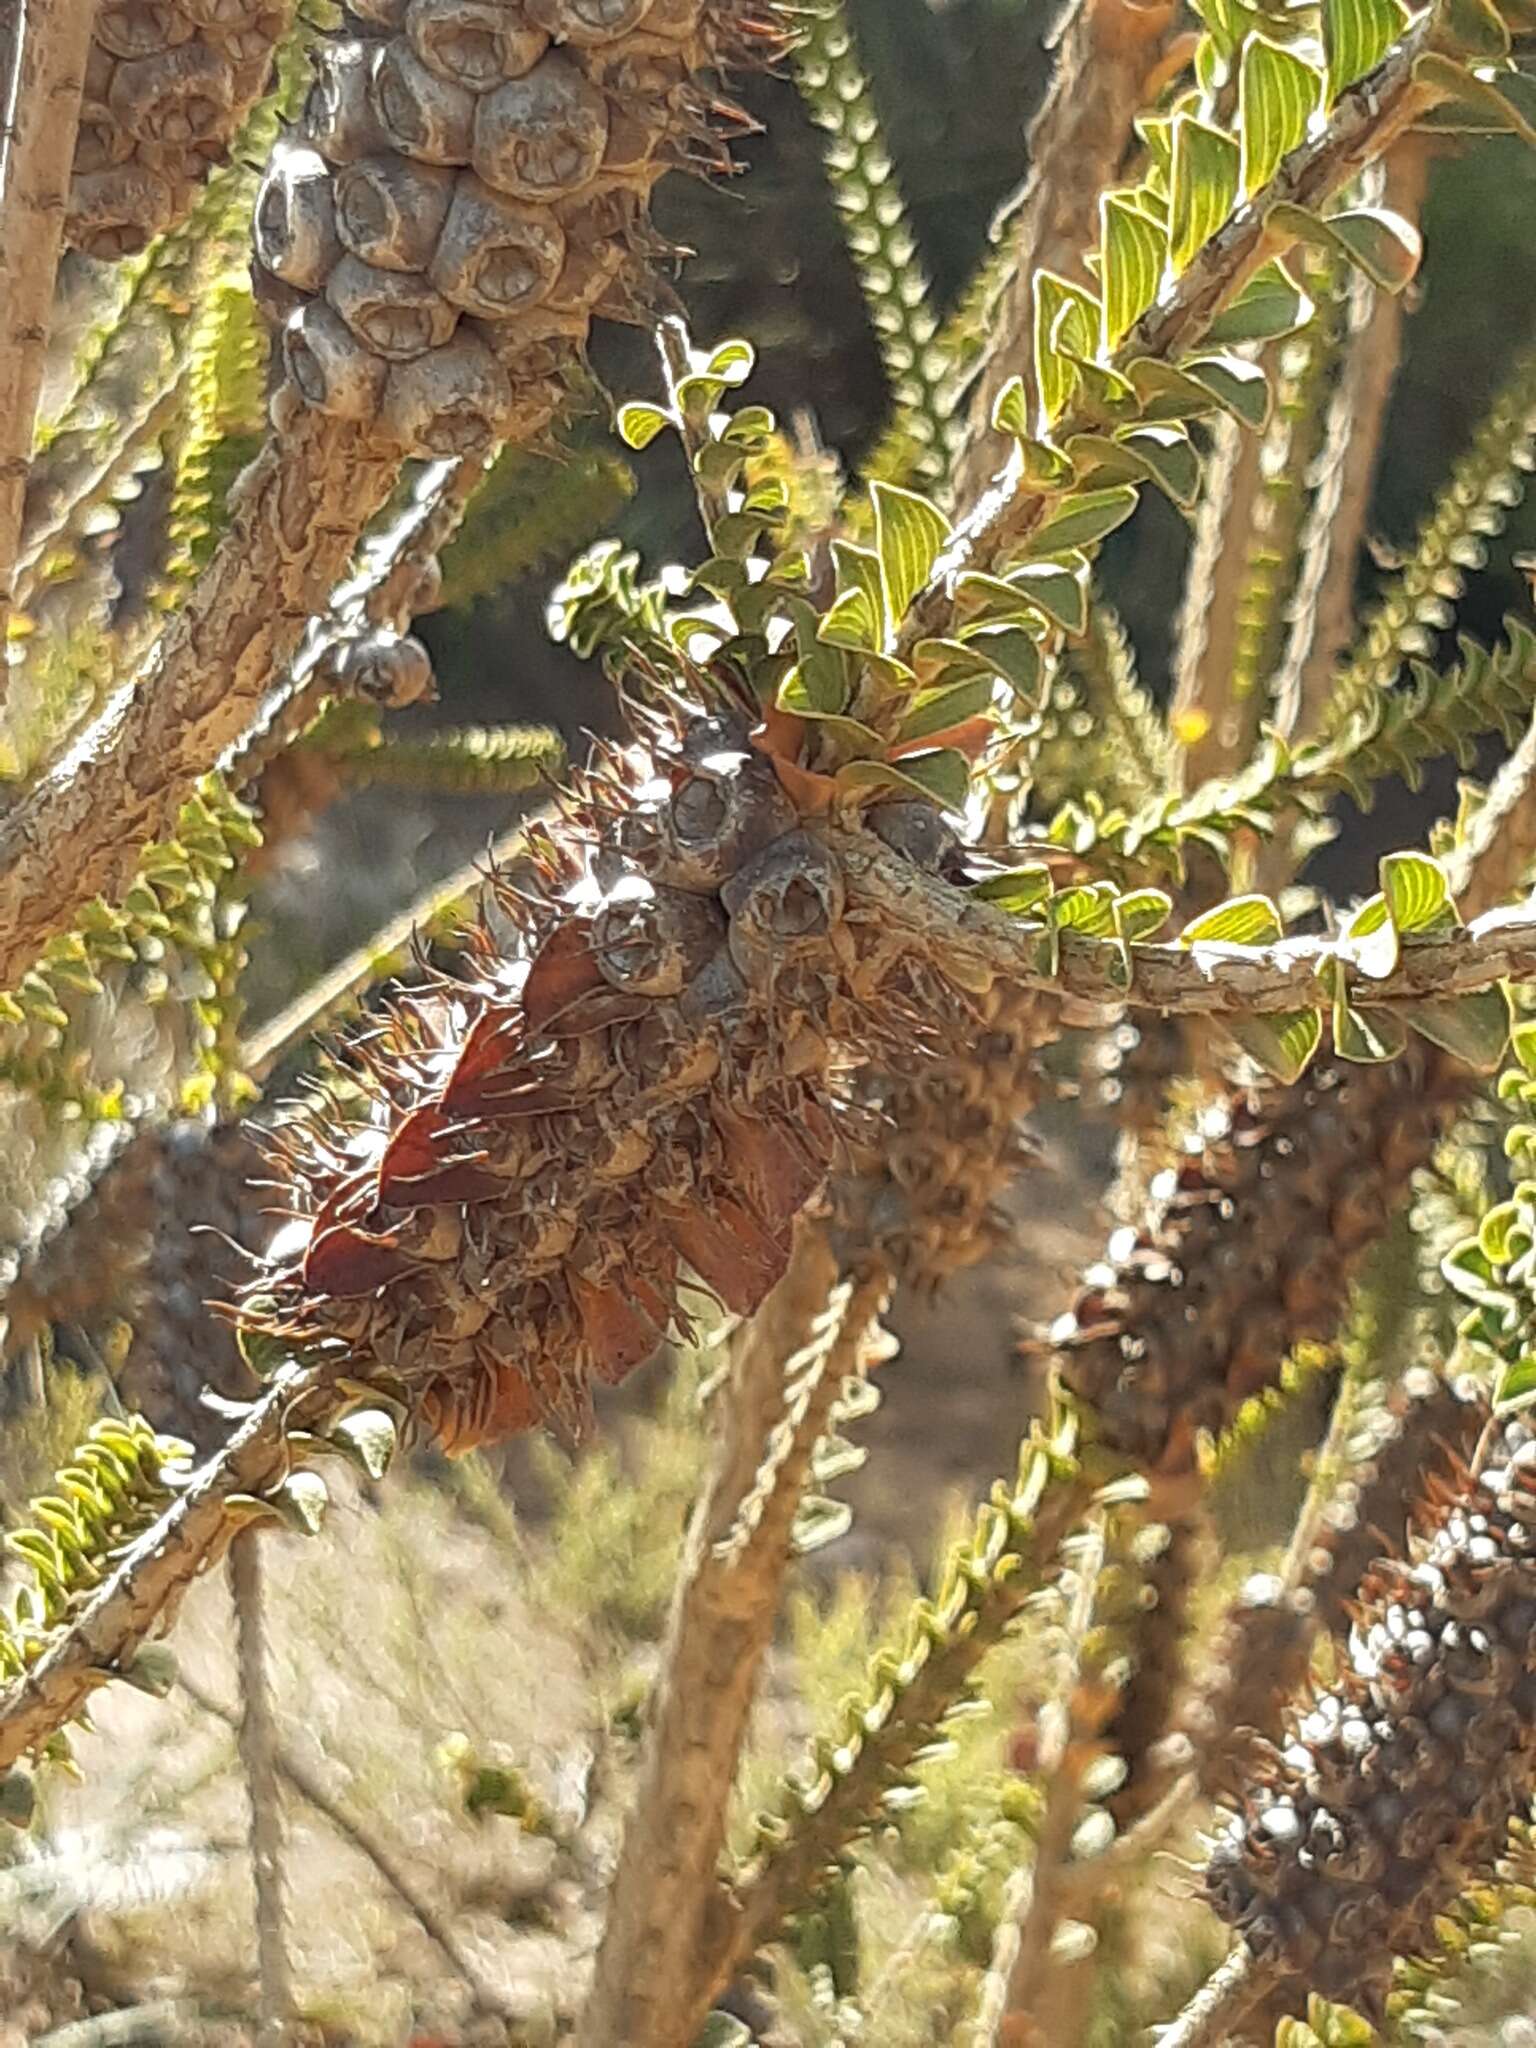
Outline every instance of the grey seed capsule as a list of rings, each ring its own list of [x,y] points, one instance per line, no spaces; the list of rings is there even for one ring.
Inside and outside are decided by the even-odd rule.
[[[168,226],[175,213],[176,193],[168,178],[140,162],[135,161],[73,178],[69,191],[66,230],[71,245],[96,258],[110,260],[140,250],[156,234]]]
[[[379,629],[357,635],[342,642],[327,665],[337,685],[348,692],[382,708],[397,709],[429,699],[434,692],[431,659],[424,645],[413,636]]]
[[[525,9],[530,19],[542,26],[555,38],[578,46],[595,47],[631,33],[644,22],[652,0],[525,0]]]
[[[348,0],[349,12],[367,25],[390,31],[397,30],[403,26],[409,0]]]
[[[106,170],[125,162],[135,154],[136,142],[126,130],[110,119],[82,122],[77,131],[71,176],[76,177]]]
[[[502,196],[469,172],[459,176],[447,220],[428,269],[432,282],[454,305],[492,320],[502,320],[535,306],[546,297],[562,271],[567,249],[564,234],[548,213]]]
[[[381,358],[358,341],[332,307],[319,299],[303,305],[292,317],[283,331],[283,357],[286,374],[308,406],[335,417],[364,422],[375,417],[381,403],[387,367]]]
[[[320,289],[342,254],[336,224],[329,167],[316,151],[280,142],[275,149],[256,200],[253,228],[255,251],[261,266],[288,284],[309,291]]]
[[[390,369],[379,419],[380,430],[408,451],[436,457],[455,457],[479,452],[512,435],[516,421],[514,394],[506,372],[477,337],[461,332],[445,345]]]
[[[450,340],[458,317],[454,308],[420,275],[378,270],[349,254],[342,258],[328,281],[326,297],[360,341],[389,362],[406,362]]]
[[[426,271],[453,198],[455,172],[445,167],[414,163],[392,153],[360,159],[341,170],[335,180],[335,227],[341,241],[354,256],[378,269],[406,272]]]
[[[617,988],[645,996],[677,996],[714,957],[725,931],[724,918],[712,899],[669,890],[655,890],[637,877],[622,885],[595,918],[592,939],[594,957],[606,981]]]
[[[803,831],[794,831],[775,841],[727,882],[719,894],[731,919],[732,954],[743,964],[738,948],[768,948],[779,961],[797,952],[819,951],[842,914],[846,893],[842,874],[831,854]]]
[[[372,101],[372,79],[381,49],[375,42],[325,39],[316,52],[316,77],[307,96],[301,124],[303,135],[332,165],[343,165],[382,152],[390,146]]]
[[[551,51],[526,77],[504,84],[475,103],[472,161],[477,172],[490,184],[513,197],[547,202],[580,191],[591,181],[601,165],[607,139],[607,103],[603,95],[566,56]]]
[[[271,11],[266,0],[179,0],[181,11],[199,27],[227,33],[250,27]]]
[[[93,40],[116,57],[131,60],[150,56],[190,41],[195,26],[182,8],[163,0],[123,0],[123,4],[102,6],[96,13],[92,27]]]
[[[436,164],[461,164],[468,161],[477,100],[470,92],[426,67],[406,42],[391,40],[380,59],[373,79],[372,93],[374,109],[389,141],[415,159]]]
[[[474,93],[486,92],[503,81],[523,76],[541,59],[550,41],[547,31],[524,21],[500,0],[410,0],[406,15],[406,33],[417,56],[431,70]]]
[[[205,43],[189,42],[174,49],[118,66],[108,98],[113,115],[140,140],[165,144],[194,143],[219,134],[233,96],[229,69],[216,51]]]

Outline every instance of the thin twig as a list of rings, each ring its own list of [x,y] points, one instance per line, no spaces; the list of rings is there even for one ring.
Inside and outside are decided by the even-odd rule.
[[[846,1380],[872,1362],[871,1337],[889,1290],[884,1273],[838,1284],[836,1261],[819,1224],[802,1224],[789,1270],[743,1337],[722,1402],[722,1436],[711,1481],[694,1514],[666,1645],[659,1694],[634,1810],[628,1823],[589,1999],[575,2036],[582,2048],[668,2048],[693,2038],[716,1990],[701,1930],[717,1890],[716,1866],[724,1845],[728,1801],[764,1655],[771,1639],[791,1550],[791,1531],[816,1447]]]
[[[227,1569],[235,1620],[242,1709],[238,1726],[238,1747],[250,1808],[250,1836],[258,1962],[258,2048],[281,2048],[294,2013],[294,1974],[289,1947],[284,1814],[275,1758],[277,1735],[263,1593],[263,1562],[258,1532],[247,1531],[232,1544]]]
[[[372,1866],[380,1877],[486,2010],[501,2011],[501,2001],[483,1982],[474,1961],[459,1942],[447,1920],[418,1887],[413,1877],[365,1824],[346,1811],[318,1775],[301,1757],[278,1742],[272,1750],[272,1761],[281,1778]],[[236,1730],[240,1717],[183,1672],[178,1684],[201,1710]]]
[[[0,688],[4,682],[4,655],[21,519],[63,232],[64,215],[95,7],[94,0],[16,0],[10,65],[0,112]]]
[[[1245,1946],[1235,1948],[1171,2025],[1157,2030],[1157,2048],[1217,2048],[1269,1987],[1274,1973],[1256,1964]]]

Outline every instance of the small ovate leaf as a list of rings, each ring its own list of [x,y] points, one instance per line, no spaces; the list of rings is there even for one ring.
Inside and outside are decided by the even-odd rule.
[[[1250,199],[1274,177],[1283,158],[1306,138],[1310,121],[1322,95],[1323,80],[1319,73],[1291,48],[1273,42],[1262,35],[1252,35],[1243,46],[1239,82],[1239,126],[1242,160],[1241,190]]]
[[[707,2017],[693,2044],[693,2048],[753,2048],[753,2038],[750,2030],[742,2021],[725,2012],[714,2012]]]
[[[175,1650],[168,1642],[158,1641],[142,1644],[119,1673],[124,1682],[153,1698],[163,1699],[168,1697],[179,1680],[179,1664]]]
[[[876,552],[883,577],[888,621],[898,625],[916,595],[925,585],[951,530],[943,514],[927,498],[889,484],[876,482],[871,487],[876,537]]]
[[[1138,458],[1150,477],[1179,508],[1189,509],[1199,497],[1202,469],[1200,458],[1190,438],[1182,429],[1169,425],[1142,424],[1119,432],[1115,439]]]
[[[35,1783],[31,1773],[21,1768],[13,1768],[0,1775],[0,1822],[24,1831],[32,1825],[37,1809],[37,1799]]]
[[[1129,374],[1140,402],[1144,419],[1181,422],[1207,414],[1214,409],[1228,412],[1248,429],[1261,430],[1268,418],[1270,398],[1268,381],[1260,365],[1239,356],[1226,354],[1192,359],[1177,367],[1153,358],[1143,358],[1129,365]]]
[[[1273,261],[1262,266],[1227,307],[1209,325],[1204,339],[1221,347],[1279,339],[1301,327],[1311,317],[1312,305],[1306,294],[1295,284],[1279,261]]]
[[[852,1525],[853,1513],[847,1503],[822,1496],[809,1495],[803,1500],[794,1520],[791,1540],[794,1554],[803,1558],[843,1537]]]
[[[1536,86],[1526,74],[1517,73],[1491,79],[1481,78],[1457,61],[1433,50],[1420,57],[1415,66],[1415,79],[1448,95],[1453,104],[1466,108],[1476,117],[1475,132],[1513,133],[1530,146],[1536,146]]]
[[[1096,302],[1082,288],[1046,269],[1035,273],[1034,286],[1036,383],[1046,424],[1056,421],[1076,389],[1078,372],[1071,356],[1091,356],[1098,340],[1099,316]]]
[[[1009,572],[1005,586],[1034,606],[1055,624],[1071,635],[1080,635],[1086,630],[1088,617],[1088,587],[1090,567],[1087,557],[1078,550],[1063,550],[1059,558],[1025,565]]]
[[[1022,377],[1015,375],[1006,382],[994,403],[991,420],[992,428],[1005,435],[1020,439],[1026,438],[1033,432],[1028,413],[1027,393]]]
[[[1399,934],[1448,931],[1459,923],[1445,873],[1438,861],[1412,850],[1383,856],[1379,865],[1379,875],[1392,922]]]
[[[1412,224],[1388,210],[1372,208],[1352,209],[1324,218],[1289,203],[1275,206],[1266,216],[1267,227],[1346,259],[1378,287],[1394,294],[1404,290],[1416,275],[1422,258],[1422,240]]]
[[[1106,353],[1112,351],[1156,300],[1168,258],[1168,235],[1162,226],[1143,212],[1125,192],[1110,192],[1101,197],[1101,243],[1102,345]]]
[[[1511,1032],[1511,1049],[1519,1065],[1526,1075],[1536,1077],[1536,1020],[1516,1023]]]
[[[1129,942],[1148,939],[1164,925],[1173,908],[1172,897],[1162,890],[1148,887],[1129,892],[1116,900],[1114,905],[1115,927],[1119,935]]]
[[[1383,1009],[1357,1008],[1341,997],[1334,1002],[1332,1017],[1334,1049],[1341,1058],[1359,1064],[1380,1064],[1399,1057],[1406,1043],[1406,1033],[1394,1013]]]
[[[1456,997],[1399,1005],[1399,1015],[1423,1036],[1479,1072],[1495,1072],[1508,1043],[1510,1017],[1509,998],[1501,986]]]
[[[1068,550],[1091,548],[1126,521],[1136,509],[1138,494],[1135,485],[1125,484],[1087,492],[1069,494],[1030,537],[1027,552],[1034,559]]]
[[[990,710],[993,700],[994,680],[990,672],[961,681],[922,691],[917,695],[897,731],[897,743],[904,744],[949,730]]]
[[[900,760],[864,759],[849,762],[837,770],[836,781],[841,788],[862,790],[890,789],[903,796],[916,796],[950,810],[962,810],[969,791],[970,771],[965,757],[954,749],[937,749],[925,754],[903,756]]]
[[[672,423],[668,413],[651,403],[630,402],[620,406],[616,421],[618,434],[628,447],[636,451],[643,450]]]
[[[1536,1354],[1526,1353],[1519,1358],[1504,1364],[1497,1380],[1494,1395],[1494,1408],[1499,1415],[1509,1415],[1525,1409],[1536,1403]]]
[[[1399,958],[1399,938],[1384,894],[1377,894],[1360,906],[1346,922],[1337,945],[1338,955],[1371,980],[1384,979],[1395,971]]]
[[[756,359],[754,346],[743,338],[731,338],[717,346],[710,356],[706,366],[706,374],[728,387],[735,388],[745,383],[754,370]]]
[[[1054,885],[1049,867],[1041,863],[1033,863],[982,879],[970,892],[978,899],[990,902],[1011,915],[1025,917],[1052,895]]]
[[[819,628],[819,638],[828,645],[869,653],[881,652],[885,643],[884,589],[878,557],[871,551],[846,542],[833,541],[832,550],[836,573],[836,596]]]
[[[398,1446],[398,1433],[394,1420],[387,1411],[379,1408],[363,1408],[352,1411],[341,1419],[329,1433],[329,1440],[368,1478],[378,1481],[386,1476]]]
[[[1478,1230],[1478,1243],[1493,1267],[1506,1267],[1530,1248],[1530,1231],[1522,1223],[1522,1205],[1514,1200],[1495,1205],[1483,1218]]]
[[[1039,646],[1031,634],[1019,626],[986,624],[965,630],[964,647],[985,663],[989,670],[1002,678],[1024,705],[1034,707],[1038,701],[1043,665]]]
[[[1178,944],[1186,946],[1209,944],[1256,947],[1276,943],[1283,935],[1283,924],[1277,907],[1267,895],[1251,894],[1231,899],[1198,916],[1178,933]]]
[[[314,1471],[300,1470],[291,1473],[264,1497],[286,1527],[301,1535],[314,1536],[320,1532],[329,1503],[329,1495],[324,1480]]]
[[[1245,1017],[1223,1017],[1222,1024],[1241,1049],[1268,1075],[1288,1086],[1301,1078],[1315,1054],[1323,1036],[1320,1013],[1310,1010]]]
[[[1401,0],[1323,0],[1322,13],[1323,40],[1327,56],[1327,102],[1330,106],[1344,89],[1371,70],[1382,58],[1408,25],[1409,13]]]
[[[1174,273],[1181,273],[1227,219],[1238,198],[1240,165],[1238,145],[1230,136],[1188,114],[1180,114],[1174,120],[1171,194],[1170,257]]]
[[[1498,64],[1509,58],[1511,44],[1510,29],[1497,9],[1486,0],[1440,0],[1440,19],[1445,31],[1445,37],[1467,63]]]

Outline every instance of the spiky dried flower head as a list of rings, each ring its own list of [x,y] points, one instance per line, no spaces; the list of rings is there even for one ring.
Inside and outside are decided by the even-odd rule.
[[[131,254],[184,218],[211,167],[225,160],[244,121],[268,85],[275,53],[293,18],[293,0],[104,0],[95,12],[65,223],[66,241],[90,256],[109,259]]]
[[[278,408],[302,405],[365,424],[408,453],[467,455],[502,439],[533,440],[551,419],[593,318],[636,319],[655,301],[647,263],[662,250],[646,219],[650,191],[668,169],[727,170],[720,132],[740,117],[700,82],[725,67],[771,60],[784,45],[772,0],[405,0],[358,0],[343,31],[317,44],[315,81],[295,130],[276,149],[256,203],[255,238],[257,294],[283,329],[284,385]]]
[[[1341,1679],[1292,1710],[1280,1745],[1249,1782],[1211,1851],[1206,1892],[1219,1914],[1240,1931],[1254,1956],[1323,1995],[1379,2012],[1395,1957],[1429,1944],[1435,1919],[1503,1849],[1509,1819],[1530,1800],[1536,1762],[1536,1437],[1526,1422],[1510,1418],[1501,1425],[1478,1475],[1461,1465],[1421,1483],[1420,1519],[1405,1560],[1375,1564],[1362,1583]]]
[[[911,1036],[910,1008],[882,959],[878,1002],[864,977],[871,953],[851,927],[838,856],[791,799],[774,759],[754,745],[745,716],[681,710],[653,718],[650,745],[608,750],[576,782],[561,830],[533,832],[526,866],[496,883],[498,929],[474,936],[465,980],[438,979],[400,997],[387,1017],[349,1045],[343,1077],[272,1134],[273,1157],[291,1214],[243,1308],[251,1333],[333,1352],[350,1376],[373,1374],[399,1389],[449,1449],[552,1421],[581,1425],[594,1383],[619,1381],[689,1320],[690,1293],[750,1313],[786,1266],[792,1222],[833,1164],[844,1045],[877,1048]]]
[[[1158,1215],[1151,1227],[1118,1231],[1071,1309],[1052,1327],[1047,1344],[1066,1384],[1091,1410],[1100,1442],[1157,1480],[1178,1483],[1195,1475],[1199,1439],[1229,1425],[1244,1402],[1275,1383],[1282,1363],[1299,1342],[1330,1340],[1338,1327],[1350,1278],[1408,1192],[1412,1173],[1424,1164],[1467,1084],[1456,1064],[1430,1047],[1416,1046],[1390,1068],[1325,1064],[1288,1089],[1235,1090],[1218,1114],[1206,1119],[1181,1164],[1158,1178]]]

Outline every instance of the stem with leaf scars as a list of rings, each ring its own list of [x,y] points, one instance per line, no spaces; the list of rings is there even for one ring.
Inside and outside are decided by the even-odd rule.
[[[964,439],[953,466],[949,498],[962,510],[972,503],[1004,465],[1010,444],[992,426],[992,412],[1002,387],[1017,373],[1033,394],[1033,284],[1041,268],[1089,284],[1084,256],[1098,239],[1100,194],[1114,184],[1133,134],[1133,119],[1146,102],[1164,60],[1164,44],[1173,9],[1162,0],[1076,0],[1057,36],[1056,60],[1047,93],[1028,130],[1030,175],[1009,207],[1004,232],[1012,245],[1006,280],[987,321],[988,348],[969,399]]]
[[[1314,212],[1386,150],[1441,97],[1416,76],[1417,63],[1432,47],[1440,26],[1436,9],[1428,9],[1374,69],[1340,95],[1320,133],[1286,157],[1268,186],[1232,213],[1109,359],[1113,368],[1148,358],[1175,362],[1195,345],[1221,310],[1266,262],[1284,255],[1296,236],[1269,223],[1274,209],[1285,204]],[[969,569],[997,564],[1026,541],[1046,516],[1052,496],[1022,483],[1022,459],[1017,454],[960,525],[904,619],[894,651],[905,660],[921,640],[944,633],[956,580]],[[1056,423],[1052,437],[1062,446],[1090,424],[1070,414]]]
[[[701,1925],[712,1898],[738,1755],[778,1609],[795,1518],[816,1448],[847,1381],[883,1356],[877,1323],[890,1288],[883,1272],[838,1283],[836,1261],[820,1225],[802,1222],[790,1267],[740,1340],[728,1384],[720,1395],[723,1434],[712,1479],[694,1514],[663,1660],[663,1678],[634,1810],[627,1827],[591,1992],[575,2038],[587,2048],[667,2048],[693,2038],[719,1986],[705,1968]]]
[[[277,1739],[263,1588],[264,1574],[259,1534],[251,1530],[238,1537],[230,1548],[228,1577],[235,1618],[242,1707],[238,1730],[238,1745],[250,1809],[250,1839],[256,1910],[259,2009],[257,2041],[265,2048],[280,2048],[294,2015],[294,1973],[289,1950],[284,1818],[276,1757]]]
[[[67,196],[95,8],[94,0],[19,0],[13,9],[8,61],[0,83],[0,349],[0,684],[36,409],[41,386]]]

